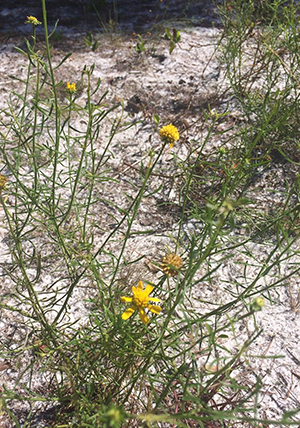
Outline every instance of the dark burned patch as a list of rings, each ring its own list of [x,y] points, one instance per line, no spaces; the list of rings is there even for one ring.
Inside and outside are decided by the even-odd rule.
[[[183,89],[180,86],[171,84],[167,87],[162,88],[158,88],[159,84],[148,86],[146,91],[142,88],[138,88],[133,83],[131,86],[130,81],[125,81],[124,87],[128,87],[128,97],[125,101],[125,111],[132,114],[136,114],[142,111],[145,117],[151,117],[156,113],[162,118],[172,117],[172,121],[178,125],[179,121],[183,124],[185,118],[193,116],[198,118],[203,112],[216,107],[220,104],[217,92],[206,92],[200,91],[196,88],[188,86]],[[164,92],[168,93],[168,96],[161,96]]]
[[[145,0],[141,1],[129,0],[47,0],[47,5],[48,25],[53,26],[58,19],[59,21],[59,26],[73,32],[78,31],[84,32],[103,27],[113,22],[124,31],[132,32],[133,31],[138,32],[151,29],[160,22],[168,20],[183,19],[194,25],[211,26],[219,23],[215,9],[213,0],[190,0],[187,2],[183,2],[175,0],[165,0],[160,2],[156,0]],[[2,0],[0,6],[0,17],[1,23],[0,32],[5,33],[10,31],[14,34],[27,33],[24,22],[27,15],[32,15],[41,20],[42,16],[42,11],[41,2],[36,0],[28,0],[25,2],[21,0]]]
[[[201,113],[209,108],[213,108],[217,105],[217,101],[218,95],[214,92],[206,92],[198,91],[193,87],[187,87],[181,88],[177,86],[174,91],[175,93],[173,99],[170,100],[169,109],[170,107],[170,113],[177,114],[182,113],[186,113],[190,115],[197,115]],[[163,106],[164,109],[168,106]]]
[[[182,206],[166,200],[160,198],[156,200],[157,206],[157,211],[165,218],[168,225],[169,226],[179,221],[181,217],[182,213]]]

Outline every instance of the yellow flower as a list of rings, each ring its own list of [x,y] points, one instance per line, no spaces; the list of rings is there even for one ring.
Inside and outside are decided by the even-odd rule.
[[[137,309],[138,309],[141,321],[145,324],[149,324],[149,318],[145,312],[145,308],[156,314],[160,313],[162,309],[161,307],[148,303],[149,301],[158,302],[161,300],[154,297],[149,297],[149,295],[153,290],[154,287],[150,285],[145,286],[147,287],[143,291],[143,284],[141,280],[136,287],[132,286],[133,297],[121,297],[121,301],[124,303],[133,303],[122,315],[122,319],[125,320],[129,319],[135,311]]]
[[[72,93],[76,93],[77,89],[76,88],[76,84],[74,83],[67,82],[66,88],[67,92]]]
[[[256,297],[252,302],[251,305],[250,305],[253,312],[256,312],[261,310],[265,305],[265,303],[264,298],[260,297]]]
[[[24,22],[27,24],[31,24],[35,26],[40,25],[41,25],[41,22],[39,21],[38,20],[36,17],[32,16],[27,16],[27,21]]]
[[[179,140],[180,137],[179,132],[177,128],[171,124],[165,126],[160,129],[159,134],[160,137],[163,142],[168,142],[170,147],[171,148],[172,148],[175,141]]]
[[[162,260],[161,264],[161,268],[165,274],[172,277],[177,276],[183,265],[183,261],[181,257],[178,255],[174,253],[169,253],[169,254],[163,257]]]
[[[8,180],[7,177],[3,176],[5,175],[0,174],[0,192],[4,189],[6,184]]]

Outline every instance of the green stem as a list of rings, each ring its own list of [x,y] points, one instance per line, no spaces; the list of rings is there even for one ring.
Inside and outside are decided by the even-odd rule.
[[[210,127],[208,131],[207,135],[201,146],[197,156],[197,158],[193,166],[191,171],[189,173],[188,182],[187,180],[186,190],[182,207],[181,215],[177,236],[175,253],[177,251],[180,244],[180,238],[185,214],[185,210],[189,197],[190,188],[192,181],[194,177],[194,172],[198,165],[198,162],[202,154],[202,152],[211,134],[216,121],[216,118],[213,123]]]
[[[55,80],[54,73],[51,56],[49,40],[47,21],[47,16],[45,0],[42,0],[43,19],[44,27],[46,48],[48,63],[49,70],[47,70],[50,76],[54,99],[55,123],[55,143],[54,158],[52,180],[52,206],[53,212],[52,214],[55,219],[55,210],[56,194],[55,190],[56,186],[57,172],[59,156],[60,142],[60,111],[58,103],[57,93]]]
[[[149,163],[142,186],[135,199],[133,204],[131,205],[130,210],[133,208],[133,211],[130,220],[129,219],[127,230],[124,238],[123,243],[114,271],[112,278],[110,282],[110,291],[114,282],[114,281],[119,269],[118,270],[128,240],[130,236],[132,226],[137,214],[144,192],[149,178],[153,170],[161,156],[164,150],[167,143],[164,143],[156,159],[153,164]]]

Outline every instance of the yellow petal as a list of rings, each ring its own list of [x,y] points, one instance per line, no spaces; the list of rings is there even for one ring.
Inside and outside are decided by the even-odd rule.
[[[149,300],[156,302],[160,302],[161,300],[161,299],[153,297],[149,297]]]
[[[147,305],[147,308],[152,312],[156,314],[159,314],[162,310],[163,309],[159,306],[155,305]]]
[[[131,297],[122,296],[121,299],[122,302],[125,303],[131,303],[133,300],[133,298]]]
[[[139,307],[139,313],[141,321],[145,324],[148,324],[150,320],[149,321],[149,317],[146,314],[143,308],[141,307]]]
[[[134,285],[132,288],[133,295],[136,296],[140,293],[143,292],[143,285],[142,281],[139,281],[139,282],[136,288]]]
[[[122,318],[124,320],[126,320],[131,317],[134,312],[136,308],[135,306],[131,306],[133,307],[129,307],[124,313],[123,311]]]
[[[137,288],[138,290],[142,291],[143,289],[143,282],[141,281],[139,281]]]
[[[154,287],[148,284],[145,289],[144,293],[148,296],[149,296],[149,294],[153,291]]]

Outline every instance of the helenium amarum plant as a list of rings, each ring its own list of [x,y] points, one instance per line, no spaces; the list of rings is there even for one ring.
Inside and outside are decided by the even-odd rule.
[[[251,369],[251,360],[265,361],[267,356],[252,349],[262,333],[261,318],[279,298],[282,287],[299,274],[298,251],[297,205],[290,204],[299,189],[299,179],[287,188],[283,206],[260,224],[255,215],[253,181],[271,162],[265,139],[284,134],[291,140],[290,127],[298,128],[287,110],[291,104],[291,115],[297,112],[297,86],[286,68],[288,85],[294,84],[293,91],[271,93],[278,64],[271,64],[278,39],[263,38],[257,54],[269,52],[267,73],[269,86],[262,100],[251,91],[258,61],[245,74],[242,66],[243,44],[252,32],[228,21],[220,48],[228,47],[224,60],[238,58],[227,71],[230,85],[226,93],[234,93],[246,110],[248,121],[242,126],[227,126],[231,111],[221,111],[227,99],[215,111],[208,106],[196,119],[203,122],[201,137],[195,137],[192,126],[186,130],[186,138],[181,137],[181,117],[160,118],[156,112],[150,125],[145,117],[138,123],[125,116],[123,104],[109,101],[95,72],[96,65],[85,65],[78,73],[70,72],[66,63],[69,53],[53,63],[46,18],[46,4],[42,0],[45,44],[37,44],[35,29],[39,22],[29,16],[33,37],[19,53],[28,59],[27,79],[14,90],[17,95],[1,113],[1,158],[0,195],[9,259],[0,265],[6,288],[0,299],[3,320],[9,314],[8,330],[1,333],[1,359],[14,367],[12,381],[5,380],[1,397],[1,408],[13,426],[36,426],[42,403],[51,417],[50,426],[107,427],[158,427],[299,426],[298,407],[272,420],[265,417],[258,404],[264,391],[262,374]],[[118,164],[117,149],[125,156],[126,147],[119,135],[143,124],[147,124],[144,139],[138,131],[134,135],[136,146],[141,148],[129,170]],[[149,227],[139,220],[144,209],[152,222],[151,214],[162,208],[162,202],[177,210],[170,227],[155,223]],[[175,183],[174,198],[167,199],[169,182]],[[244,15],[251,3],[235,2]],[[255,106],[261,109],[256,123],[252,114]],[[295,54],[292,72],[298,80]],[[148,264],[147,244],[154,255]],[[22,417],[15,403],[25,408]],[[245,81],[246,96],[240,93]],[[168,147],[176,147],[171,157]],[[285,106],[283,117],[278,113]],[[127,134],[125,140],[132,146]]]

